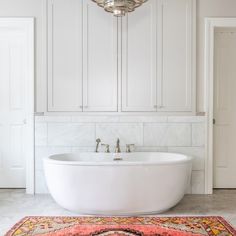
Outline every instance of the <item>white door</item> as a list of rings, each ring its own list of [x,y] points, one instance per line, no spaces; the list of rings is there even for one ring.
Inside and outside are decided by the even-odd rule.
[[[32,158],[34,137],[33,134],[33,106],[34,102],[33,95],[33,41],[33,19],[6,19],[2,18],[0,21],[0,188],[26,188],[26,157],[29,164],[33,164]],[[30,179],[27,184],[32,184],[33,179]],[[31,165],[31,171],[33,169]]]
[[[157,73],[157,60],[156,56],[157,44],[157,0],[149,0],[139,8],[136,9],[132,14],[128,14],[127,17],[123,19],[122,30],[122,96],[122,111],[148,111],[153,112],[157,110],[157,101],[156,97],[157,93],[156,89]]]
[[[215,120],[214,131],[214,188],[236,188],[236,63],[236,29],[218,29],[215,35],[215,61],[214,68],[215,66],[214,83],[214,116]]]
[[[117,18],[112,15],[105,12],[103,8],[98,7],[95,3],[90,0],[84,0],[83,3],[83,43],[83,95],[83,111],[90,112],[102,111],[107,112],[107,111],[114,112],[118,109],[117,99],[118,67],[118,49],[117,45],[118,35]]]

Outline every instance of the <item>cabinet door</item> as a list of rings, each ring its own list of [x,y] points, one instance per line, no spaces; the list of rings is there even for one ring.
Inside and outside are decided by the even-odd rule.
[[[84,111],[117,111],[118,104],[117,103],[118,66],[117,51],[117,19],[113,15],[106,12],[96,4],[90,0],[84,0],[84,9],[83,13],[84,17],[84,24],[83,39],[84,45],[83,58],[84,62],[83,75],[83,101]]]
[[[194,93],[193,89],[195,80],[195,47],[194,43],[195,39],[195,0],[160,0],[159,13],[160,18],[158,32],[160,44],[160,48],[158,56],[160,64],[160,73],[158,77],[158,106],[160,111],[192,111],[194,108]]]
[[[74,0],[48,0],[48,74],[48,111],[82,111],[82,1]]]
[[[157,50],[156,44],[157,16],[157,0],[150,0],[123,19],[122,28],[123,37],[122,44],[123,42],[122,49],[122,111],[156,111],[156,98],[157,62],[156,58]]]

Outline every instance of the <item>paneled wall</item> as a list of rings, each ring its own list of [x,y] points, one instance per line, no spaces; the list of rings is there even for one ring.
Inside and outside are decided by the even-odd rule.
[[[46,55],[46,4],[47,0],[0,0],[0,17],[15,17],[19,16],[30,17],[35,17],[36,23],[36,98],[36,109],[38,112],[45,111],[47,103],[46,99],[47,78]],[[204,17],[235,17],[236,15],[235,9],[236,9],[236,0],[197,0],[197,111],[200,112],[204,111],[204,105],[205,101],[204,94],[204,89],[205,85],[204,78]]]
[[[117,138],[119,137],[121,141],[122,150],[125,151],[125,144],[132,143],[136,145],[135,151],[153,151],[174,152],[181,153],[193,156],[194,160],[191,186],[188,190],[188,193],[199,194],[204,194],[204,188],[205,134],[205,118],[201,116],[189,117],[170,117],[162,116],[158,117],[148,116],[41,116],[37,116],[36,122],[36,193],[48,193],[45,181],[43,170],[42,159],[49,155],[60,153],[77,152],[86,151],[93,152],[95,147],[95,138],[101,138],[102,142],[107,143],[111,145],[111,150],[114,150],[114,146]],[[101,147],[100,151],[104,151]]]

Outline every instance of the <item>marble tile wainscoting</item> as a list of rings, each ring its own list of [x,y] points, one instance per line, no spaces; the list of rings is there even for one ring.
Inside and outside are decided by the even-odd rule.
[[[198,194],[203,194],[204,190],[205,146],[205,116],[199,116],[183,117],[179,116],[175,117],[171,116],[167,117],[161,116],[35,116],[35,147],[36,193],[48,193],[45,181],[43,169],[43,158],[49,155],[60,153],[77,152],[86,151],[90,152],[94,151],[96,138],[101,138],[102,142],[111,145],[111,150],[114,150],[116,139],[120,138],[122,150],[125,151],[125,144],[136,143],[135,151],[141,152],[144,151],[156,151],[173,152],[187,154],[194,157],[193,171],[191,185],[187,193]],[[101,152],[105,150],[100,148]]]

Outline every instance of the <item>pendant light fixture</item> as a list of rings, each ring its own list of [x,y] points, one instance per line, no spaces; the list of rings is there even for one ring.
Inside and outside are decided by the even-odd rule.
[[[135,9],[136,8],[140,6],[145,2],[148,0],[91,0],[94,1],[99,6],[103,8],[104,8],[104,10],[108,12],[113,13],[114,16],[120,17],[125,16],[126,13],[133,12]]]

